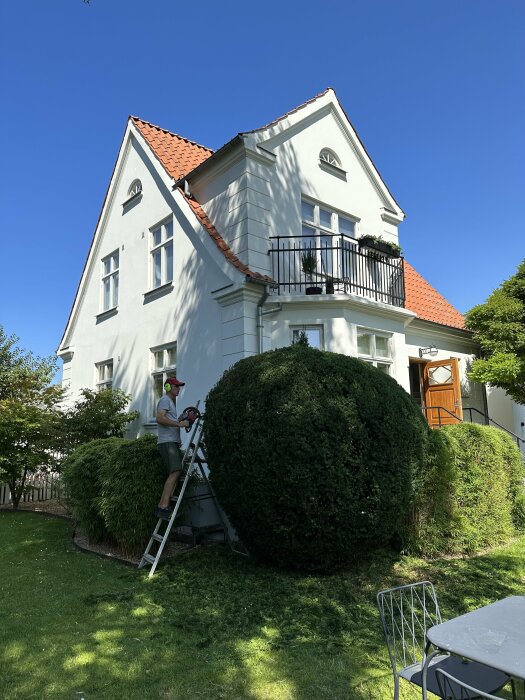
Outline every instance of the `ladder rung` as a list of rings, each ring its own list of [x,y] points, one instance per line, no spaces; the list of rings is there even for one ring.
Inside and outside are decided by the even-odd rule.
[[[160,543],[162,542],[164,538],[162,535],[158,534],[153,534],[152,537],[152,539]]]
[[[152,564],[155,563],[155,557],[152,556],[152,555],[144,553],[142,558]]]

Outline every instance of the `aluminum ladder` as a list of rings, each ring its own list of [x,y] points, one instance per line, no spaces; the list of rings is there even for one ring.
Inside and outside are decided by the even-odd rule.
[[[188,484],[193,473],[198,472],[209,489],[210,497],[214,500],[224,533],[232,550],[238,553],[247,555],[247,552],[240,551],[234,547],[230,536],[228,524],[225,520],[219,505],[214,491],[202,464],[207,462],[202,440],[203,426],[203,415],[197,418],[194,424],[189,442],[182,461],[184,473],[184,478],[181,485],[179,481],[174,490],[174,494],[179,490],[176,496],[172,495],[171,500],[175,504],[169,520],[160,517],[139,564],[139,569],[150,564],[149,578],[153,576],[162,554],[183,501]],[[204,457],[198,456],[199,448]]]

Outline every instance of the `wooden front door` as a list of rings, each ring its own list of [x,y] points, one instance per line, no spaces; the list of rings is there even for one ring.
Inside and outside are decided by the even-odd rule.
[[[423,373],[423,383],[425,414],[430,426],[434,428],[460,422],[463,417],[461,399],[461,390],[459,372],[459,364],[457,358],[449,358],[451,359],[429,362],[425,365]]]

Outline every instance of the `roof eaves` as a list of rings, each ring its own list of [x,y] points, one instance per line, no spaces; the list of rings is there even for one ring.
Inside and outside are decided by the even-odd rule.
[[[324,91],[320,93],[299,105],[285,114],[275,119],[263,126],[257,128],[250,131],[245,132],[241,132],[241,135],[246,134],[253,134],[271,127],[302,109],[306,107],[325,95],[331,90],[335,93],[332,87],[327,87]]]
[[[150,122],[139,117],[134,115],[130,115],[129,119],[133,120],[133,122],[140,122],[146,124],[151,127],[182,140],[190,144],[201,148],[208,151],[213,154],[214,150],[197,142],[180,135]]]
[[[58,355],[69,328],[73,313],[81,287],[82,283],[95,241],[97,232],[100,224],[102,215],[107,201],[111,186],[113,180],[128,127],[129,120],[128,119],[121,142],[108,184],[104,198],[93,234],[88,252],[84,264],[75,295],[65,327],[64,332],[56,351]]]
[[[216,229],[200,204],[194,198],[187,195],[181,187],[177,188],[190,207],[201,224],[206,230],[223,256],[240,272],[250,279],[274,286],[276,282],[269,276],[254,272],[235,255],[229,246]]]
[[[239,144],[243,142],[242,134],[238,134],[229,141],[214,152],[212,152],[212,155],[195,168],[174,183],[174,188],[178,186],[186,180],[189,180],[197,176],[212,163],[216,162]]]

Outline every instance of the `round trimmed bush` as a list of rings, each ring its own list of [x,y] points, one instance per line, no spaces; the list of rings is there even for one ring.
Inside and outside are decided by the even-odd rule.
[[[253,555],[283,566],[309,570],[331,571],[349,564],[370,548],[386,544],[396,535],[403,537],[410,515],[409,510],[420,476],[429,429],[417,405],[395,380],[361,360],[297,345],[243,359],[226,372],[207,396],[205,434],[211,479],[221,504],[241,538]]]

